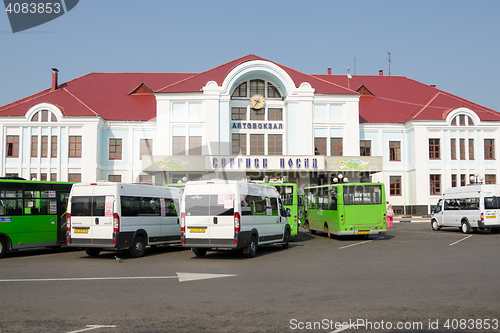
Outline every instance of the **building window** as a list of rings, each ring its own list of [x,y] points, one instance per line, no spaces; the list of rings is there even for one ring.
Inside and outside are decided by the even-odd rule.
[[[429,139],[429,159],[440,159],[440,139]]]
[[[471,117],[466,115],[458,115],[452,119],[451,124],[453,126],[457,126],[457,122],[459,126],[474,126],[474,123]]]
[[[267,98],[281,98],[281,96],[278,90],[275,86],[268,82],[268,90],[267,88],[268,94]]]
[[[113,182],[121,182],[121,175],[108,175],[108,181]]]
[[[38,137],[37,135],[33,135],[32,137],[31,135],[31,157],[37,157],[38,155]]]
[[[122,158],[122,139],[110,138],[109,145],[109,160],[121,160]]]
[[[401,145],[400,141],[389,141],[390,162],[391,161],[401,161]]]
[[[314,140],[314,149],[315,155],[327,155],[327,145],[326,147],[327,138],[325,137],[315,137]]]
[[[231,108],[231,119],[234,120],[246,120],[246,118],[247,108],[238,107],[235,107]]]
[[[460,158],[461,160],[465,160],[465,139],[461,139],[459,140],[460,144]]]
[[[466,176],[465,174],[461,174],[460,177],[460,185],[462,186],[466,186]]]
[[[246,155],[246,134],[239,134],[233,133],[232,136],[232,153],[233,155],[237,155],[241,153],[242,155]]]
[[[152,175],[139,175],[139,183],[150,183],[154,182],[152,180]]]
[[[69,157],[72,158],[80,158],[82,155],[82,137],[80,136],[70,136],[69,139]]]
[[[172,149],[173,155],[185,155],[185,148],[186,140],[184,136],[173,136],[172,139],[172,145],[173,145]]]
[[[451,186],[453,187],[457,187],[457,176],[456,174],[452,174],[451,177]]]
[[[7,135],[6,149],[7,155],[6,153],[6,157],[19,157],[19,136],[17,135]]]
[[[393,196],[400,196],[402,195],[401,188],[401,176],[390,176],[390,195]]]
[[[474,139],[469,139],[468,142],[469,156],[469,160],[474,160]]]
[[[71,182],[81,182],[81,174],[79,173],[69,173],[68,176],[68,181]]]
[[[41,157],[43,158],[47,158],[48,154],[48,136],[44,135],[42,135],[41,138]]]
[[[268,155],[283,155],[283,146],[282,135],[280,134],[269,134],[268,137]]]
[[[343,139],[341,138],[331,138],[330,142],[331,144],[331,156],[343,156]]]
[[[37,121],[44,122],[49,122],[49,118],[50,120],[50,122],[57,122],[57,119],[55,115],[51,112],[47,110],[41,110],[43,111],[39,111],[34,114],[31,119],[31,122],[39,122]]]
[[[38,180],[37,173],[30,173],[30,180],[36,180],[34,181]]]
[[[247,97],[247,83],[245,82],[241,84],[233,91],[232,97]]]
[[[255,96],[253,95],[258,94],[264,96],[265,94],[265,81],[256,79],[258,80],[251,80],[250,83],[250,96]]]
[[[11,178],[13,178],[18,177],[18,173],[6,173],[6,177]]]
[[[280,121],[283,120],[283,112],[282,108],[269,108],[268,111],[268,120]]]
[[[250,134],[250,155],[263,155],[265,154],[264,147],[264,134]]]
[[[57,158],[57,136],[51,136],[51,158]]]
[[[452,138],[451,141],[451,145],[450,143],[451,149],[451,158],[452,160],[456,160],[456,139]]]
[[[50,181],[57,181],[57,174],[55,173],[51,173],[50,176]]]
[[[264,108],[260,109],[255,109],[251,108],[250,111],[250,120],[265,120],[265,110]]]
[[[190,136],[189,139],[189,155],[202,155],[202,137],[200,136]]]
[[[145,155],[151,156],[152,154],[152,139],[140,139],[140,159],[142,159],[142,156]]]
[[[371,140],[360,140],[360,156],[371,156]]]
[[[487,159],[495,159],[495,152],[494,139],[485,139],[484,142],[484,158]]]
[[[40,180],[43,181],[47,181],[47,173],[41,173],[41,175]]]
[[[485,174],[485,184],[496,184],[496,174]]]
[[[440,195],[441,193],[441,181],[440,179],[441,175],[435,174],[431,174],[430,177],[430,194],[433,195]]]

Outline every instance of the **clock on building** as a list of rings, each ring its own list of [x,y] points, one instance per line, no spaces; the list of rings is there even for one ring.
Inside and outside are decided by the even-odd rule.
[[[250,102],[251,107],[255,109],[261,109],[265,104],[265,100],[263,96],[259,94],[256,94],[251,97]]]

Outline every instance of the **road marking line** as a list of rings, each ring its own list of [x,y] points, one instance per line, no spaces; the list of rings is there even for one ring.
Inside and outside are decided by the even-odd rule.
[[[73,331],[66,333],[76,333],[88,331],[101,328],[116,328],[116,325],[87,325],[87,328]]]
[[[238,276],[235,274],[219,274],[197,273],[181,273],[177,272],[175,276],[162,276],[128,277],[98,277],[76,278],[56,278],[20,279],[8,279],[0,280],[0,282],[40,282],[67,281],[78,281],[101,280],[117,280],[150,279],[173,279],[177,278],[181,282],[200,280],[219,278],[226,277],[231,277]]]
[[[359,326],[363,326],[363,327],[366,325],[362,324],[358,324],[354,325],[350,325],[342,326],[342,327],[331,332],[329,333],[338,333],[351,328],[358,329]],[[352,326],[354,327],[351,327]]]
[[[468,236],[464,238],[449,245],[450,246],[452,246],[462,241],[471,237],[473,236],[471,235]]]
[[[354,246],[364,244],[372,241],[374,240],[368,240],[366,241],[365,241],[358,243],[353,244],[341,247],[338,249],[342,249]]]

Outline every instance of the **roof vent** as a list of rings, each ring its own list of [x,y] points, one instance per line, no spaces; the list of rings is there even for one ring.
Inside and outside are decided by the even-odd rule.
[[[328,68],[328,75],[331,75],[331,68]]]
[[[436,84],[431,84],[430,87],[436,88]]]
[[[383,76],[384,75],[383,70],[379,70],[379,76]]]
[[[52,68],[52,80],[51,91],[55,91],[57,89],[58,85],[58,69],[54,68]]]

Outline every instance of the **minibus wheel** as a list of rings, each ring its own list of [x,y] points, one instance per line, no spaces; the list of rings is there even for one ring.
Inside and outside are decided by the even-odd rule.
[[[249,258],[252,258],[256,256],[257,250],[257,240],[255,236],[252,236],[250,242],[250,243],[248,246],[248,253],[245,253],[245,256]]]
[[[130,249],[130,255],[135,258],[143,256],[145,252],[145,242],[143,237],[141,236],[139,236],[135,239],[134,244]]]
[[[466,220],[463,220],[461,226],[461,230],[463,234],[470,234],[471,232],[471,228],[469,224]]]
[[[196,256],[197,257],[204,257],[206,255],[207,251],[206,249],[200,248],[192,248],[192,250]]]
[[[437,220],[433,220],[431,223],[432,230],[434,231],[438,231],[442,228],[441,227],[440,228],[437,222]]]
[[[289,242],[291,233],[290,229],[286,229],[285,232],[284,238],[284,242],[283,242],[282,246],[284,249],[288,249],[289,247]]]
[[[99,255],[100,253],[100,249],[94,248],[86,248],[85,251],[87,255],[91,257],[95,257]]]

